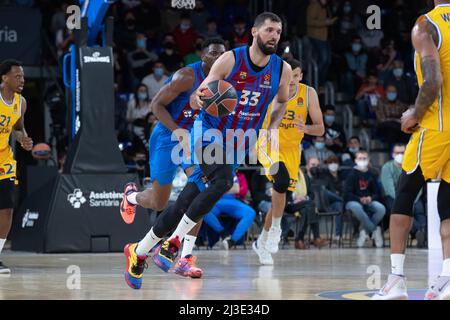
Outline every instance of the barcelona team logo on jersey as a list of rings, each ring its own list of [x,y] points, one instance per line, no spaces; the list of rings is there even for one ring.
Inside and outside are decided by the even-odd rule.
[[[241,71],[239,76],[241,80],[242,78],[242,80],[246,79],[247,75],[247,72],[243,71]]]
[[[304,106],[304,101],[302,97],[299,97],[297,100],[297,106],[302,107]]]

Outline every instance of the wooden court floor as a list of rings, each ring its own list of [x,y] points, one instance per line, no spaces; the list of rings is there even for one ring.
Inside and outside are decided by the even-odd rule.
[[[389,250],[372,248],[358,249],[332,249],[313,249],[302,251],[291,249],[280,250],[274,257],[275,262],[274,266],[260,266],[257,257],[251,249],[237,249],[228,251],[216,250],[198,250],[194,252],[198,257],[199,266],[204,268],[205,273],[202,279],[183,278],[175,274],[164,273],[149,261],[149,266],[144,275],[142,288],[135,291],[126,285],[123,276],[125,261],[123,254],[39,254],[4,251],[1,260],[13,270],[11,276],[0,276],[0,299],[172,299],[230,300],[245,299],[269,300],[274,299],[368,299],[374,290],[381,270],[381,286],[389,270]],[[411,299],[422,299],[430,277],[440,272],[440,257],[431,255],[427,249],[409,249],[405,269],[408,279],[408,287]]]

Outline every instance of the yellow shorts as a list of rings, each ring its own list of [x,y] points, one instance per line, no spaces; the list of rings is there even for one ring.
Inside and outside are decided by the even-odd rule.
[[[300,146],[286,147],[280,147],[278,152],[271,152],[270,149],[263,149],[258,146],[258,159],[265,169],[266,175],[271,182],[273,182],[273,178],[270,174],[270,169],[272,165],[278,162],[283,162],[285,165],[288,171],[290,179],[288,190],[294,191],[298,180],[299,171],[301,156]],[[276,167],[272,167],[272,172],[277,169]]]
[[[442,132],[422,128],[414,132],[407,146],[402,167],[406,173],[411,174],[416,171],[417,168],[421,168],[425,180],[432,179],[436,179],[440,177],[447,182],[450,183],[450,132]]]

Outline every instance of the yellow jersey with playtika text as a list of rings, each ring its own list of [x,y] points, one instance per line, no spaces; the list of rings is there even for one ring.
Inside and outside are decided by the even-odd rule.
[[[0,180],[14,178],[16,177],[16,162],[14,159],[12,150],[9,141],[13,128],[17,121],[20,119],[21,115],[22,98],[20,94],[16,93],[14,96],[13,102],[10,104],[6,103],[0,93]]]
[[[439,51],[440,61],[440,65],[443,81],[441,89],[438,97],[428,109],[420,122],[420,126],[428,130],[443,131],[450,132],[450,4],[445,4],[437,6],[432,10],[418,19],[417,23],[425,19],[431,24],[433,25],[438,35],[438,42],[437,46]],[[420,55],[416,51],[415,56],[415,66],[419,87],[423,84],[423,76],[420,63],[421,59]]]

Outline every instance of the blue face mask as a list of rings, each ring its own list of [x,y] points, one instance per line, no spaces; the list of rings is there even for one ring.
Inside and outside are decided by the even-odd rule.
[[[154,75],[158,77],[159,77],[163,76],[164,72],[164,69],[162,68],[155,68],[154,71]]]
[[[399,78],[402,77],[403,73],[403,69],[401,68],[395,68],[393,71],[394,76]]]
[[[138,99],[142,101],[147,99],[147,94],[145,93],[138,93]]]
[[[352,43],[352,48],[353,52],[358,53],[361,51],[362,47],[363,46],[359,43],[354,43],[353,45]]]
[[[142,49],[146,48],[146,40],[144,39],[138,39],[136,43],[137,47],[138,48]]]
[[[315,148],[320,150],[323,149],[324,149],[325,145],[325,143],[323,142],[315,142],[314,144]]]
[[[324,118],[325,123],[329,125],[332,125],[333,124],[335,120],[335,116],[333,115],[325,115]]]
[[[392,102],[396,100],[397,98],[397,93],[395,92],[389,92],[386,94],[387,100]]]

